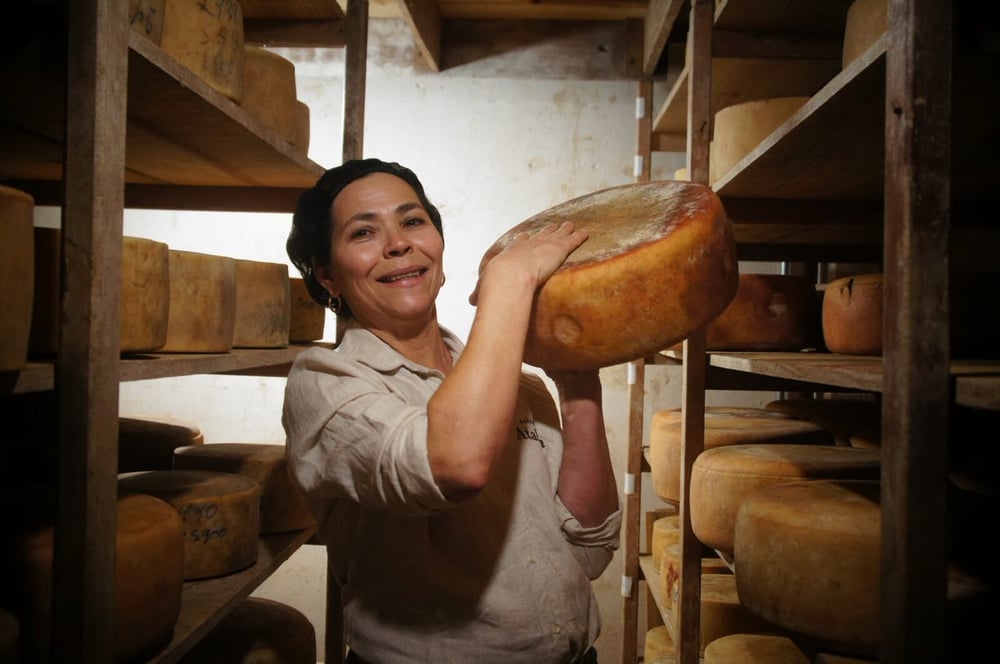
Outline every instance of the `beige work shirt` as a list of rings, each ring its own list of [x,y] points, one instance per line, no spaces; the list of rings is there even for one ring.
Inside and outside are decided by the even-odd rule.
[[[538,376],[522,376],[514,430],[487,488],[474,499],[457,503],[448,502],[435,484],[427,458],[427,402],[444,378],[443,373],[412,363],[368,331],[349,324],[337,349],[319,346],[299,354],[288,376],[283,416],[291,474],[309,498],[338,583],[342,586],[348,644],[372,663],[542,664],[574,661],[591,646],[600,631],[600,618],[590,582],[604,571],[618,545],[621,509],[597,527],[583,528],[555,493],[563,445],[557,407]],[[442,328],[448,346],[457,359],[464,344]]]

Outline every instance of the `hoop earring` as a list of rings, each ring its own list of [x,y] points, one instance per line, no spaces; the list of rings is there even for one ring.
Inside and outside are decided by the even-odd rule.
[[[342,308],[342,302],[340,297],[332,294],[328,294],[327,308],[335,315],[339,315]]]

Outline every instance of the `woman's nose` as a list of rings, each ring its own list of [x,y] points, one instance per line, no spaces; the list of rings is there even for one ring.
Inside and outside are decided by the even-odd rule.
[[[412,246],[404,234],[400,232],[392,232],[387,239],[386,248],[387,255],[394,256],[404,255],[412,249]]]

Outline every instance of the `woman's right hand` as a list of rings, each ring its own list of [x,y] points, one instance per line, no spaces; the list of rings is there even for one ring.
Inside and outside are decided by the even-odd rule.
[[[548,224],[533,233],[522,232],[514,235],[506,245],[497,253],[485,259],[480,266],[478,283],[469,298],[470,305],[477,306],[480,289],[487,272],[510,275],[517,273],[524,274],[534,279],[536,288],[540,286],[563,264],[568,256],[587,239],[588,235],[586,231],[575,228],[574,223],[566,221],[560,224]]]

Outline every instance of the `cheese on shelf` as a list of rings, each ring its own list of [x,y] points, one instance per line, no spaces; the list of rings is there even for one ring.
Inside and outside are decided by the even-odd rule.
[[[676,648],[668,628],[663,624],[646,631],[643,650],[643,664],[677,664]]]
[[[159,352],[199,353],[228,352],[232,349],[235,318],[235,259],[227,257],[187,251],[169,250],[170,299],[167,338]]]
[[[175,449],[182,447],[204,444],[204,437],[199,427],[189,423],[163,418],[156,418],[122,415],[119,419],[119,442],[118,473],[153,470],[172,470]]]
[[[842,67],[846,68],[849,65],[874,44],[877,39],[886,32],[888,21],[888,0],[854,0],[848,10],[846,17],[842,55]]]
[[[880,582],[880,491],[878,481],[812,481],[786,483],[761,489],[747,496],[740,508],[735,527],[738,591],[743,603],[758,615],[794,631],[814,638],[825,649],[849,655],[870,656],[877,652],[880,620],[879,596]]]
[[[735,524],[738,510],[745,499],[761,488],[792,481],[817,479],[877,479],[880,475],[880,454],[878,450],[826,445],[768,444],[726,446],[704,450],[693,463],[689,504],[692,528],[697,538],[707,546],[730,555],[734,554]],[[741,561],[736,557],[736,568],[741,570]]]
[[[301,110],[297,108],[297,96],[294,63],[278,54],[261,47],[245,45],[243,93],[240,104],[245,110],[265,127],[274,132],[283,140],[294,144],[296,137],[296,126]]]
[[[820,426],[809,422],[794,419],[777,411],[757,408],[716,406],[705,408],[705,425],[704,442],[706,450],[727,445],[758,443],[771,443],[824,444],[833,442],[832,435]],[[680,498],[681,436],[682,411],[678,408],[657,411],[652,415],[650,429],[649,460],[654,491],[663,500],[676,505]]]
[[[309,294],[303,279],[298,277],[291,277],[290,282],[290,321],[289,338],[291,343],[306,342],[322,339],[325,327],[326,309],[314,301]]]
[[[880,355],[882,351],[882,326],[883,276],[880,272],[840,278],[826,285],[822,305],[822,326],[824,341],[829,351],[836,353],[864,355]]]
[[[289,475],[284,444],[248,443],[216,443],[177,448],[174,453],[173,468],[180,470],[201,470],[234,473],[252,478],[261,485],[260,522],[260,534],[279,533],[307,528],[315,525],[315,521],[308,509],[304,495]]]
[[[257,597],[250,597],[242,602],[187,653],[179,661],[183,664],[315,664],[317,660],[315,629],[304,614],[291,606],[268,599]]]
[[[655,569],[659,569],[662,558],[662,553],[665,546],[678,542],[680,536],[679,519],[679,515],[671,515],[656,519],[653,523],[651,537],[650,552]]]
[[[714,183],[728,172],[809,100],[809,96],[790,96],[746,101],[728,106],[717,111],[714,116],[713,137],[710,143],[710,156],[709,160],[710,182]]]
[[[267,348],[288,346],[289,341],[290,309],[290,289],[288,269],[285,264],[237,259],[235,263],[235,303],[233,347],[254,347]]]
[[[544,284],[535,297],[524,356],[526,363],[547,369],[596,368],[633,360],[672,345],[715,318],[733,300],[738,280],[735,244],[731,224],[718,197],[706,186],[685,182],[661,181],[608,188],[561,203],[513,227],[486,251],[481,266],[507,246],[518,233],[535,232],[546,225],[570,221],[590,235]]]
[[[881,417],[881,405],[873,400],[850,398],[790,398],[775,399],[766,404],[764,408],[785,414],[796,419],[808,421],[831,431],[837,444],[848,445],[852,437],[860,432],[875,430],[879,429]]]
[[[181,516],[184,528],[184,578],[188,580],[227,575],[250,566],[256,563],[260,530],[260,485],[249,477],[228,473],[190,470],[171,470],[167,471],[142,471],[120,474],[118,482],[121,489],[149,494],[161,498],[171,504]]]
[[[32,318],[34,255],[34,233],[33,228],[34,200],[28,193],[0,184],[0,284],[4,284],[0,291],[0,371],[16,371],[22,369],[27,361]]]
[[[788,637],[779,635],[753,634],[730,634],[714,640],[705,647],[703,664],[811,664],[810,660],[796,644]]]

